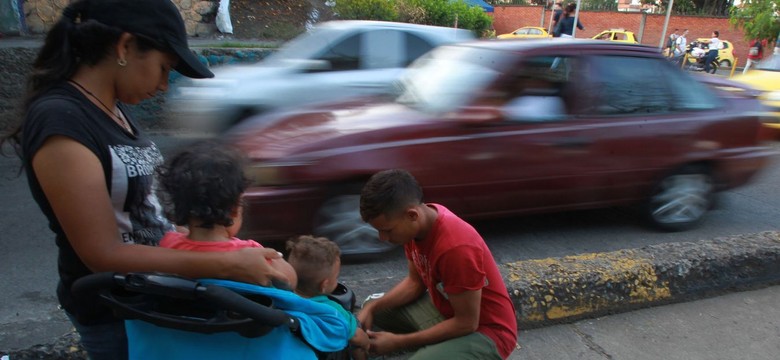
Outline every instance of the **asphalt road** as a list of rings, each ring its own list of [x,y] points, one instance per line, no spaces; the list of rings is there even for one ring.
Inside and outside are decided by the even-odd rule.
[[[626,248],[635,248],[650,244],[708,239],[723,236],[778,229],[780,195],[775,184],[780,172],[777,156],[769,167],[747,186],[722,194],[719,207],[713,210],[699,228],[681,233],[662,233],[646,227],[633,209],[610,209],[524,217],[474,223],[485,238],[497,261],[501,263],[525,259],[563,256],[582,253],[610,251]],[[56,283],[56,248],[45,221],[30,196],[24,176],[17,176],[18,160],[0,157],[0,246],[0,271],[3,279],[0,283],[0,350],[18,349],[41,343],[46,343],[69,330],[69,325],[57,306],[54,291]],[[346,264],[342,269],[341,280],[355,291],[359,298],[384,290],[403,276],[405,265],[401,251],[396,251],[380,258],[362,263]],[[187,141],[185,137],[158,136],[157,141],[164,153]],[[774,147],[780,151],[780,146],[775,142]]]

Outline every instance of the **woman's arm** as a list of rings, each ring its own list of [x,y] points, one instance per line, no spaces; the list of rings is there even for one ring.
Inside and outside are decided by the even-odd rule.
[[[205,253],[173,250],[149,246],[123,243],[120,237],[101,163],[94,153],[78,142],[63,136],[55,136],[48,139],[34,155],[32,162],[35,175],[71,245],[85,265],[95,272],[111,271],[120,272],[143,271],[156,271],[196,278],[203,277],[225,278],[268,285],[273,277],[287,281],[286,276],[269,265],[265,258],[275,259],[282,256],[272,249],[244,249],[240,251],[220,253]]]

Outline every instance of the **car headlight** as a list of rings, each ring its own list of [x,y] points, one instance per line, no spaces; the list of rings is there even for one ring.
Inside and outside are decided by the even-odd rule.
[[[245,168],[245,174],[250,182],[250,186],[256,187],[267,186],[272,186],[287,185],[294,182],[290,175],[291,171],[295,168],[306,165],[310,163],[298,162],[295,163],[259,163],[251,165]]]
[[[763,96],[765,100],[770,101],[780,101],[780,91],[768,91]]]

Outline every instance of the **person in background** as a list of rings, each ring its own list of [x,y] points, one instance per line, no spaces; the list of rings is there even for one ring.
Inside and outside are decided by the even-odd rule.
[[[756,65],[763,59],[764,51],[767,46],[767,39],[753,39],[749,45],[749,49],[746,64],[743,70],[743,74],[748,72],[749,68],[753,65]]]
[[[330,299],[328,295],[333,293],[337,286],[341,265],[339,248],[334,242],[322,237],[315,237],[305,234],[287,242],[288,258],[298,277],[298,282],[295,292],[301,296],[317,302],[326,304],[334,308],[351,323],[351,336],[349,340],[352,358],[356,360],[366,359],[369,348],[369,338],[365,331],[359,327],[355,316],[340,304]]]
[[[716,61],[718,54],[719,50],[722,46],[721,42],[719,38],[719,31],[713,31],[712,36],[709,42],[708,47],[708,51],[705,58],[704,71],[708,73],[711,67],[712,62]]]
[[[675,57],[676,42],[679,36],[679,29],[675,28],[671,34],[669,36],[669,40],[667,41],[667,45],[668,57]]]
[[[687,39],[688,29],[684,29],[682,33],[677,37],[675,41],[675,45],[673,50],[673,54],[675,61],[678,65],[682,65],[682,62],[685,61],[685,56],[687,49]]]
[[[407,261],[408,274],[401,281],[384,295],[374,294],[363,306],[357,317],[371,339],[370,354],[387,354],[402,349],[419,349],[410,359],[506,359],[515,348],[517,337],[516,314],[498,267],[487,245],[474,228],[440,204],[422,203],[423,194],[421,188],[413,176],[405,170],[395,169],[382,171],[373,175],[362,189],[360,200],[360,216],[378,231],[379,240],[403,246]],[[369,331],[375,326],[384,331]]]
[[[558,23],[559,22],[563,12],[563,3],[559,1],[560,2],[556,2],[553,6],[553,11],[551,25],[548,30],[549,33],[552,33],[552,30],[555,29]]]
[[[172,231],[167,233],[160,241],[160,246],[165,248],[194,251],[213,252],[233,251],[245,248],[263,248],[260,244],[252,240],[243,240],[236,237],[242,224],[243,216],[243,206],[241,198],[249,183],[243,171],[247,161],[243,154],[228,146],[215,141],[205,141],[186,147],[174,156],[164,165],[157,169],[159,184],[159,195],[166,217],[175,224],[190,229],[187,233]],[[294,289],[297,277],[294,268],[283,259],[267,259],[268,263],[275,269],[286,275],[288,282],[274,284],[279,288]]]
[[[574,25],[575,18],[576,4],[574,3],[570,3],[565,7],[562,18],[559,23],[556,27],[558,33],[560,37],[573,37]],[[578,19],[576,25],[579,30],[584,30],[583,26]]]
[[[10,143],[19,155],[34,199],[47,219],[58,247],[58,301],[79,333],[81,343],[92,360],[127,358],[127,340],[124,324],[96,295],[75,295],[70,290],[75,281],[94,272],[161,272],[193,277],[216,277],[269,285],[273,278],[286,279],[285,275],[270,266],[265,258],[277,259],[282,255],[271,249],[251,249],[222,253],[203,253],[165,249],[156,246],[163,235],[175,227],[164,218],[153,188],[155,168],[163,162],[158,148],[131,117],[125,104],[136,104],[168,89],[168,77],[171,69],[194,79],[214,76],[188,48],[185,26],[178,9],[170,0],[76,0],[68,3],[61,16],[48,32],[33,65],[19,123],[2,141]]]

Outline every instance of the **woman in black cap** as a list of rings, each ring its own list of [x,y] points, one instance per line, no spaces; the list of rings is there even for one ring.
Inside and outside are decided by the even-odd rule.
[[[203,78],[214,76],[188,49],[185,27],[178,9],[168,0],[78,0],[67,6],[58,22],[51,28],[33,66],[24,103],[24,121],[5,139],[18,146],[33,197],[48,219],[59,249],[58,266],[60,279],[57,291],[59,301],[74,324],[91,359],[121,359],[127,357],[127,343],[123,323],[93,297],[75,297],[70,290],[74,281],[93,272],[159,271],[193,277],[217,277],[268,285],[272,279],[287,280],[280,272],[271,268],[263,258],[273,259],[282,256],[272,249],[252,248],[235,252],[207,253],[174,250],[155,247],[164,233],[175,229],[163,216],[152,186],[155,168],[163,162],[159,150],[130,117],[125,104],[136,104],[167,90],[169,71],[175,70],[188,77]]]

